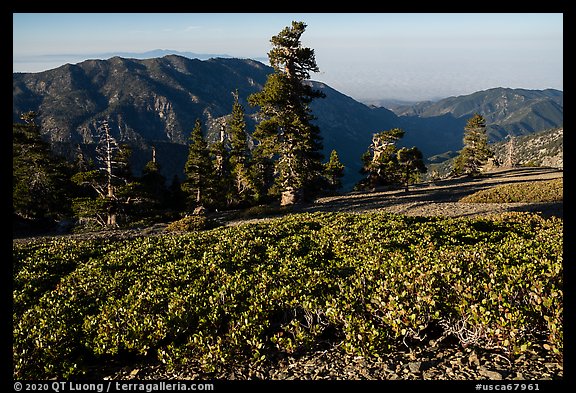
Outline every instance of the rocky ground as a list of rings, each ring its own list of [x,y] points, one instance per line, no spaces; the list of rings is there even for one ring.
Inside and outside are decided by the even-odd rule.
[[[542,353],[535,352],[515,357],[508,357],[504,352],[484,350],[480,348],[464,348],[456,343],[452,342],[444,344],[429,343],[390,353],[380,358],[366,358],[345,353],[335,346],[329,349],[306,354],[299,357],[287,356],[275,362],[256,366],[248,364],[232,366],[214,373],[204,373],[195,364],[170,370],[160,364],[132,364],[128,366],[113,366],[106,370],[93,370],[89,377],[112,380],[121,379],[151,380],[158,379],[181,380],[205,380],[214,379],[237,380],[401,380],[554,380],[563,379],[563,363],[558,359]]]
[[[192,364],[172,370],[154,361],[133,361],[116,364],[99,365],[88,372],[87,378],[104,379],[133,379],[140,380],[163,379],[208,379],[313,380],[323,379],[338,380],[529,380],[564,379],[562,358],[552,356],[544,351],[536,351],[520,356],[511,356],[499,350],[485,350],[481,348],[464,348],[455,340],[447,340],[428,340],[378,358],[369,359],[344,353],[335,345],[323,350],[298,356],[288,356],[257,366],[246,364],[235,365],[211,374],[203,373],[197,365]],[[563,217],[563,203],[530,204],[526,203],[480,204],[461,203],[457,201],[464,196],[485,188],[513,182],[548,180],[564,176],[562,171],[549,168],[521,168],[510,170],[499,170],[479,179],[460,178],[413,186],[408,193],[401,190],[383,190],[366,193],[358,193],[322,198],[310,205],[301,207],[294,212],[336,211],[359,212],[380,210],[409,215],[462,217],[483,215],[511,211],[526,211],[537,212],[545,216]],[[163,224],[149,228],[119,231],[109,231],[67,236],[121,238],[165,233]],[[226,219],[227,215],[219,215],[225,225],[236,225],[247,222],[265,220],[270,218],[236,219]],[[33,239],[15,239],[14,241],[30,241]]]

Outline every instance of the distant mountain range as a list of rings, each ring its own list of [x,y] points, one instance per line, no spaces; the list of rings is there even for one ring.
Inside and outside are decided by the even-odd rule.
[[[397,105],[391,108],[398,116],[407,117],[416,117],[420,119],[436,118],[448,115],[455,119],[468,119],[475,113],[481,113],[485,118],[488,125],[488,132],[492,141],[500,140],[508,134],[523,135],[536,131],[554,127],[563,124],[563,92],[554,89],[540,90],[512,89],[508,88],[495,88],[467,95],[447,98],[435,102],[427,101],[409,105]]]
[[[17,69],[25,69],[38,70],[33,72],[38,72],[46,69],[38,69],[42,66],[52,68],[56,68],[66,63],[75,64],[89,59],[98,60],[106,60],[115,57],[120,57],[130,59],[148,59],[157,58],[169,55],[176,55],[192,59],[206,60],[212,58],[230,58],[234,57],[226,54],[199,53],[187,51],[180,51],[169,49],[155,49],[150,51],[140,52],[112,52],[80,54],[69,53],[37,55],[20,55],[13,58],[14,64],[18,64]],[[250,57],[251,59],[260,61],[266,64],[268,61],[267,57]]]
[[[219,57],[220,58],[231,58],[232,56],[225,54],[208,54],[185,51],[180,51],[164,49],[156,49],[151,51],[139,52],[112,52],[100,53],[78,54],[70,53],[38,55],[32,56],[20,56],[15,60],[20,61],[40,60],[47,61],[57,60],[71,62],[81,62],[88,59],[99,59],[104,60],[114,57],[118,57],[138,59],[147,59],[166,56],[167,55],[177,55],[189,58],[196,58],[202,60]]]
[[[255,123],[254,116],[258,109],[248,106],[247,97],[262,88],[272,68],[254,60],[229,58],[193,59],[176,55],[168,55],[160,58],[141,59],[114,57],[107,60],[88,60],[74,65],[68,64],[42,73],[13,73],[13,119],[18,122],[20,113],[31,110],[39,112],[39,120],[46,137],[57,151],[68,155],[78,145],[89,150],[95,141],[97,121],[108,119],[116,138],[131,145],[134,152],[133,168],[138,173],[151,156],[151,145],[156,147],[157,159],[165,176],[170,179],[176,174],[181,176],[187,153],[188,138],[197,117],[206,125],[208,140],[214,140],[232,107],[232,92],[238,88],[240,102],[245,106],[249,129],[253,130]],[[492,140],[502,139],[508,131],[519,134],[562,125],[562,92],[554,90],[535,91],[504,89],[493,89],[468,96],[454,97],[434,103],[419,103],[413,106],[398,106],[392,111],[382,107],[364,105],[320,82],[309,82],[326,94],[326,98],[315,100],[312,109],[324,139],[324,151],[327,158],[332,149],[336,149],[346,168],[345,184],[348,189],[359,180],[360,157],[368,148],[373,133],[399,126],[406,131],[401,146],[418,146],[428,156],[462,148],[463,127],[472,112],[479,112],[489,120]]]

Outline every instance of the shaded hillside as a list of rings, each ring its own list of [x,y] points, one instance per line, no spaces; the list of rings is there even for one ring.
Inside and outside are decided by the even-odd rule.
[[[242,100],[255,91],[261,89],[270,70],[262,64],[251,60],[223,59],[214,59],[203,61],[175,56],[144,60],[126,59],[117,57],[107,60],[90,60],[74,65],[67,65],[41,73],[29,74],[14,74],[13,95],[13,113],[15,117],[24,110],[36,110],[40,112],[41,126],[51,141],[93,143],[96,122],[104,118],[109,119],[116,137],[123,141],[136,142],[162,141],[185,144],[195,119],[200,118],[208,123],[230,112],[233,99],[231,93],[236,88]]]
[[[512,154],[515,161],[518,165],[527,166],[543,166],[563,169],[563,128],[557,129],[552,129],[539,132],[514,138],[512,145]],[[491,145],[497,159],[501,162],[506,162],[508,156],[510,151],[510,142],[506,141],[502,141]]]
[[[40,122],[46,138],[61,152],[71,152],[76,145],[86,146],[95,142],[96,128],[98,120],[109,119],[114,137],[133,146],[135,157],[134,167],[138,172],[150,157],[151,144],[162,147],[157,157],[166,177],[171,178],[184,164],[187,152],[182,146],[186,145],[195,120],[199,117],[208,128],[208,139],[214,140],[232,107],[233,98],[231,92],[238,88],[240,101],[249,117],[248,122],[249,130],[253,130],[255,123],[253,114],[259,109],[248,106],[247,96],[261,90],[272,68],[253,60],[220,58],[203,61],[171,55],[161,58],[140,60],[115,57],[108,60],[90,60],[39,73],[13,74],[13,117],[16,122],[20,113],[33,109],[40,113]],[[397,126],[397,117],[389,110],[382,108],[372,109],[321,83],[311,82],[326,93],[326,98],[315,101],[312,108],[324,138],[324,150],[327,157],[332,149],[337,149],[343,162],[347,168],[344,182],[349,187],[358,181],[361,155],[370,143],[373,132]]]
[[[186,159],[188,138],[197,117],[205,124],[208,139],[214,142],[232,107],[234,90],[238,89],[240,102],[246,110],[249,131],[254,130],[256,108],[248,106],[247,96],[261,90],[272,68],[254,60],[227,58],[216,58],[202,61],[169,54],[161,58],[139,60],[116,57],[106,60],[90,60],[38,73],[13,73],[13,119],[18,122],[20,113],[32,110],[40,113],[39,120],[45,138],[51,142],[54,149],[72,159],[79,146],[88,155],[94,148],[97,122],[108,119],[112,133],[120,142],[130,144],[133,150],[133,168],[137,175],[151,156],[152,144],[156,147],[158,161],[168,181],[175,175],[183,176],[182,169]],[[562,124],[562,93],[554,90],[537,91],[502,89],[493,89],[468,96],[454,97],[434,103],[423,103],[407,107],[397,106],[395,110],[400,116],[385,108],[364,105],[320,82],[311,82],[314,87],[324,91],[326,98],[313,101],[312,109],[324,139],[324,153],[327,159],[332,149],[336,149],[345,167],[344,187],[349,190],[360,178],[361,156],[369,146],[373,133],[398,127],[407,131],[399,146],[417,146],[426,157],[461,149],[464,126],[471,113],[478,111],[488,118],[491,140],[499,140],[509,131],[515,134],[526,134],[542,128],[556,127]]]

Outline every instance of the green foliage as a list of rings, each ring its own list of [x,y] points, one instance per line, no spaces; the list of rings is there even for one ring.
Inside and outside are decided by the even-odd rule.
[[[421,173],[426,173],[427,169],[424,163],[423,155],[419,149],[415,147],[410,148],[401,148],[397,153],[397,158],[400,172],[402,173],[401,180],[405,187],[405,190],[408,191],[409,184],[411,184],[418,180]]]
[[[14,379],[66,378],[80,375],[93,361],[110,361],[128,355],[148,355],[176,368],[194,362],[209,372],[238,363],[257,363],[274,358],[278,353],[302,353],[316,349],[320,342],[336,344],[345,351],[366,356],[378,356],[399,348],[429,327],[467,325],[469,336],[459,335],[462,344],[482,347],[503,346],[511,356],[539,347],[561,356],[563,348],[563,220],[524,213],[464,219],[409,217],[384,213],[355,214],[319,213],[289,215],[272,221],[196,232],[118,241],[83,241],[64,239],[13,246],[14,291],[13,329]]]
[[[70,202],[72,183],[70,183],[71,168],[64,159],[54,154],[50,149],[50,145],[42,140],[40,127],[35,123],[36,115],[33,111],[22,114],[23,124],[14,124],[12,142],[12,170],[13,176],[12,203],[14,213],[24,218],[39,220],[44,218],[59,219],[70,214]]]
[[[207,143],[204,138],[202,131],[202,125],[200,120],[196,120],[194,128],[190,136],[189,154],[184,169],[186,179],[181,186],[183,191],[187,194],[188,204],[188,210],[192,212],[196,206],[211,206],[214,201],[214,168]]]
[[[274,163],[273,158],[267,151],[264,144],[258,144],[252,152],[251,163],[248,174],[253,188],[255,203],[265,203],[270,201],[279,197],[280,193],[274,183]]]
[[[336,150],[332,150],[329,160],[324,166],[324,177],[326,181],[326,185],[325,188],[330,192],[334,192],[338,190],[342,187],[342,178],[344,175],[344,171],[345,167],[340,161]]]
[[[552,202],[563,201],[563,178],[546,181],[527,182],[499,185],[488,189],[479,191],[473,194],[461,198],[459,202],[476,203],[505,203],[518,202],[529,203]]]
[[[178,220],[171,223],[165,228],[166,231],[171,232],[190,232],[213,228],[217,226],[213,220],[209,219],[204,216],[200,215],[190,215]]]
[[[309,77],[309,72],[318,72],[313,49],[301,47],[300,38],[307,26],[301,22],[293,22],[291,27],[287,27],[271,39],[273,47],[268,55],[275,72],[268,77],[262,91],[252,94],[248,99],[251,105],[260,107],[259,115],[261,119],[253,135],[260,141],[262,156],[274,161],[276,194],[282,194],[281,204],[293,204],[318,194],[318,187],[322,172],[322,139],[319,128],[311,122],[315,119],[309,106],[313,99],[323,97],[323,93],[313,89],[306,81]]]
[[[272,216],[281,215],[292,212],[293,211],[292,206],[265,205],[264,205],[256,205],[243,210],[237,215],[241,218],[259,218]]]
[[[460,153],[455,159],[453,169],[453,174],[458,175],[465,174],[469,176],[476,176],[480,174],[481,168],[493,154],[488,145],[488,139],[486,129],[486,121],[483,116],[476,114],[467,121],[463,141],[464,146]]]

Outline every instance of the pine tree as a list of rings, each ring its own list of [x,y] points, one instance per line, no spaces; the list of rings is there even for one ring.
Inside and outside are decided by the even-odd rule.
[[[419,179],[419,174],[426,173],[427,169],[424,163],[423,155],[417,147],[413,147],[411,148],[401,148],[397,153],[397,158],[400,169],[402,182],[407,193],[409,190],[409,184],[413,183]]]
[[[377,133],[373,135],[372,142],[367,151],[363,154],[362,158],[363,166],[360,173],[368,176],[359,182],[356,188],[365,189],[373,189],[378,186],[385,185],[400,184],[400,169],[398,161],[397,148],[395,143],[404,136],[404,130],[397,128]]]
[[[233,94],[234,100],[230,119],[227,125],[227,130],[230,137],[230,160],[232,165],[240,164],[241,165],[246,165],[249,157],[248,140],[247,127],[245,119],[245,112],[244,108],[239,101],[238,89]]]
[[[38,220],[45,219],[60,219],[70,215],[70,191],[72,187],[70,180],[72,169],[63,158],[56,155],[51,151],[49,144],[43,141],[41,137],[41,129],[36,123],[37,114],[33,112],[22,113],[21,119],[25,122],[13,124],[12,151],[13,177],[13,190],[12,194],[13,212],[22,218]]]
[[[488,146],[488,139],[486,131],[486,122],[483,116],[476,114],[468,120],[464,129],[465,131],[463,139],[464,146],[459,155],[455,160],[453,168],[453,174],[457,175],[464,174],[471,176],[476,176],[480,174],[482,166],[487,163],[488,159],[494,155]]]
[[[142,174],[140,178],[140,189],[143,201],[143,206],[141,206],[145,211],[156,210],[164,206],[166,202],[168,191],[166,185],[166,180],[160,171],[160,166],[156,159],[155,148],[152,146],[152,159],[148,161],[142,171]]]
[[[248,171],[254,202],[259,203],[269,203],[273,198],[277,197],[278,193],[275,185],[274,174],[274,164],[273,160],[264,148],[262,144],[255,147],[252,151],[251,160],[251,164]]]
[[[209,150],[211,154],[214,173],[214,177],[212,180],[213,191],[215,198],[212,204],[216,207],[220,207],[224,208],[232,206],[236,201],[236,197],[233,174],[231,170],[230,158],[230,154],[226,144],[226,135],[223,128],[220,141],[214,143],[210,146]]]
[[[340,161],[336,150],[332,150],[329,161],[324,165],[324,176],[326,180],[326,190],[332,193],[338,190],[342,187],[342,178],[344,175],[344,171],[345,167]]]
[[[250,176],[250,150],[248,144],[248,138],[247,127],[245,119],[245,112],[243,107],[239,102],[238,91],[233,92],[234,100],[231,117],[227,125],[227,129],[230,137],[230,162],[231,172],[235,189],[235,196],[236,202],[241,204],[249,201],[254,197],[255,189],[253,182]]]
[[[253,135],[260,141],[262,153],[269,158],[275,160],[275,188],[281,196],[281,204],[286,205],[296,203],[315,194],[322,174],[322,140],[319,128],[310,122],[314,119],[309,106],[313,99],[323,97],[323,93],[313,89],[307,81],[311,72],[319,72],[313,49],[302,47],[300,39],[306,28],[306,24],[302,22],[292,22],[292,26],[284,28],[278,35],[272,37],[271,42],[273,47],[268,54],[270,63],[274,69],[274,73],[269,76],[262,91],[249,96],[249,104],[261,107],[259,117],[263,119],[258,125]]]
[[[191,133],[188,158],[185,164],[184,170],[186,178],[181,186],[183,191],[187,194],[187,205],[189,210],[192,211],[196,208],[202,206],[206,208],[213,204],[213,192],[214,170],[207,142],[205,140],[202,131],[202,125],[200,120],[196,120],[194,129]]]

